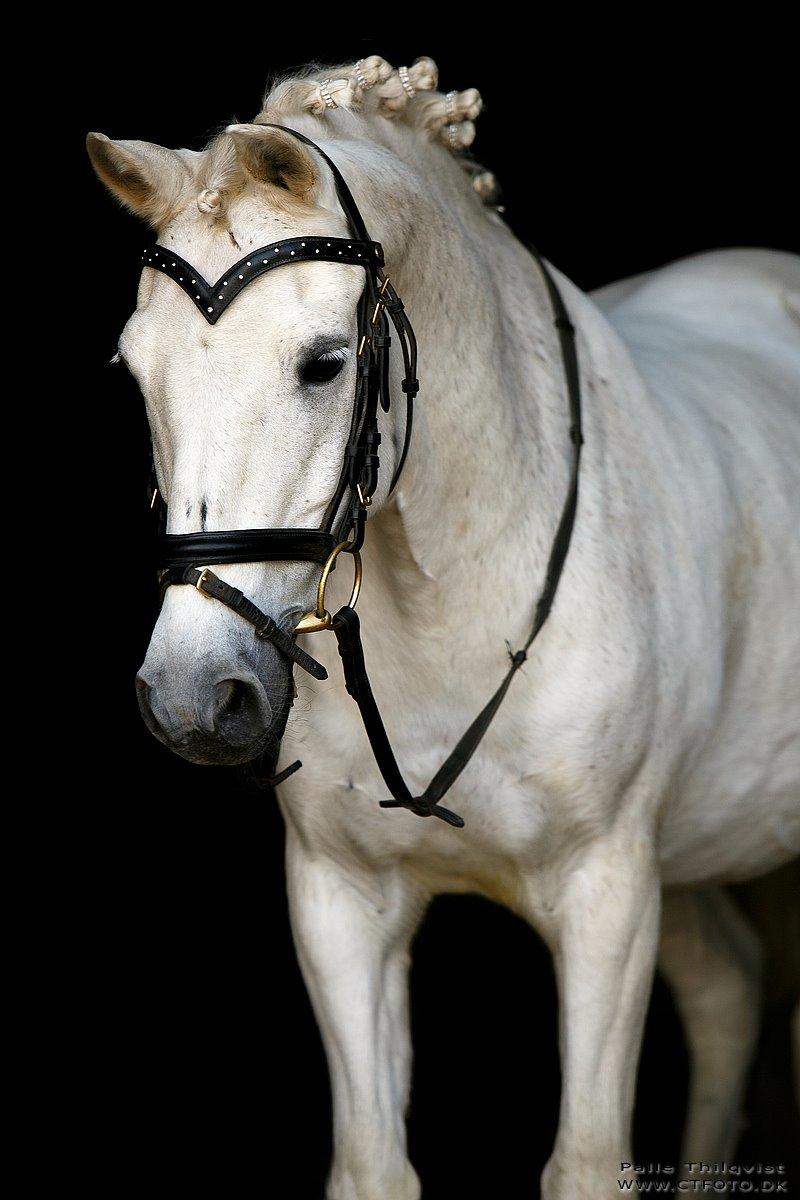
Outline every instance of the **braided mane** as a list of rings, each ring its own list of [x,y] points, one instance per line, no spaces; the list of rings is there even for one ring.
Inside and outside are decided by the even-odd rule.
[[[456,155],[459,163],[471,178],[473,187],[485,205],[495,205],[500,191],[494,175],[480,166],[469,154],[464,154],[475,138],[475,121],[482,108],[482,98],[475,88],[444,93],[437,90],[438,69],[432,58],[421,57],[410,66],[395,68],[381,56],[373,55],[353,63],[331,67],[311,65],[273,82],[268,88],[253,124],[280,124],[304,113],[336,125],[344,114],[354,114],[367,123],[371,118],[387,119],[414,130],[430,140],[439,142]],[[206,151],[205,186],[196,200],[201,211],[212,212],[221,204],[223,191],[238,171],[228,138],[216,138]],[[347,131],[356,134],[357,124],[351,118]]]

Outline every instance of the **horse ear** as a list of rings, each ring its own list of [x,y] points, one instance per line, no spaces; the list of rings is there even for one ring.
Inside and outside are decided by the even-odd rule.
[[[184,189],[190,178],[189,167],[178,152],[151,143],[139,141],[114,141],[99,133],[88,133],[87,138],[87,150],[94,170],[105,185],[126,207],[156,228],[163,227],[177,208]]]
[[[304,145],[284,130],[258,125],[239,125],[230,125],[225,131],[231,136],[238,159],[247,172],[257,181],[284,188],[300,198],[307,198],[317,182],[317,169],[312,156]]]

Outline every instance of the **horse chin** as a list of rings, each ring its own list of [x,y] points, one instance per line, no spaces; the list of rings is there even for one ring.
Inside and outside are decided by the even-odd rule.
[[[208,735],[200,731],[193,731],[183,740],[179,742],[168,741],[157,734],[156,735],[171,751],[180,757],[196,765],[207,766],[223,766],[238,767],[258,760],[267,750],[267,734],[259,742],[237,746]]]

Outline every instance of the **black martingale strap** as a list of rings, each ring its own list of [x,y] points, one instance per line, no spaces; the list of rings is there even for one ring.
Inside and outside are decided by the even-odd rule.
[[[572,453],[569,484],[547,565],[544,584],[536,606],[533,625],[521,649],[509,651],[510,665],[499,686],[456,745],[421,795],[414,797],[399,769],[372,691],[366,667],[357,613],[345,606],[334,615],[332,624],[343,665],[346,688],[358,705],[373,754],[392,799],[379,802],[383,808],[403,807],[420,816],[436,816],[456,827],[464,827],[463,819],[439,803],[470,761],[503,701],[514,676],[526,660],[527,652],[549,616],[567,555],[576,516],[581,449],[583,442],[579,369],[574,328],[554,279],[537,251],[531,247],[531,251],[545,279],[558,332],[569,400]]]

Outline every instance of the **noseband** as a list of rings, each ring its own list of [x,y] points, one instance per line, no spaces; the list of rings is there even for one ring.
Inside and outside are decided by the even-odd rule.
[[[223,604],[252,625],[257,638],[270,641],[282,654],[320,680],[328,677],[324,667],[296,643],[296,634],[331,629],[336,635],[347,690],[358,705],[375,759],[393,799],[380,802],[381,807],[403,807],[421,816],[435,815],[455,826],[463,827],[463,819],[439,803],[474,753],[550,611],[568,549],[575,517],[582,436],[579,376],[573,326],[551,274],[536,251],[532,250],[546,283],[559,335],[570,406],[572,459],[569,488],[548,561],[544,587],[537,603],[533,627],[521,650],[509,653],[512,663],[500,685],[420,796],[413,795],[400,772],[369,683],[355,606],[361,586],[361,558],[366,520],[378,482],[379,454],[378,407],[390,411],[389,358],[391,320],[403,355],[406,410],[404,443],[387,494],[392,494],[406,461],[413,425],[413,402],[418,391],[416,339],[402,303],[385,273],[382,246],[369,238],[363,218],[340,171],[320,147],[299,132],[279,126],[318,153],[330,169],[352,237],[304,237],[285,239],[253,251],[233,266],[214,284],[209,284],[194,267],[169,249],[157,245],[143,253],[143,265],[170,277],[188,296],[212,326],[247,285],[270,270],[300,261],[327,261],[364,267],[366,280],[357,308],[357,380],[349,434],[337,485],[318,529],[256,529],[158,536],[159,579],[162,586],[193,585],[202,594]],[[211,571],[209,565],[276,561],[310,562],[322,566],[315,608],[303,615],[289,632],[244,595]],[[325,606],[326,583],[341,553],[353,556],[354,582],[349,602],[332,616]],[[151,504],[158,505],[162,531],[167,514],[155,483]],[[276,785],[302,765],[296,761],[271,780]]]

